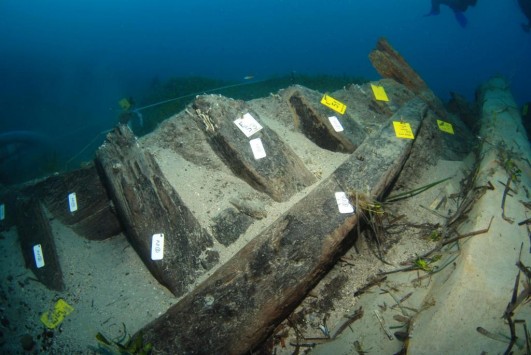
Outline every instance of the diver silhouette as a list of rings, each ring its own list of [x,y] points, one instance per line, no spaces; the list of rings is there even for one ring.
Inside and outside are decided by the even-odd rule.
[[[518,0],[519,5],[522,11],[527,18],[528,19],[528,23],[526,24],[522,24],[522,27],[524,31],[529,33],[531,29],[531,0]]]
[[[444,5],[448,6],[452,10],[457,21],[462,28],[466,27],[468,22],[465,16],[464,17],[464,13],[468,8],[470,6],[475,6],[478,0],[431,0],[431,11],[424,16],[438,15],[440,12],[440,5]],[[521,2],[526,0],[518,0]]]

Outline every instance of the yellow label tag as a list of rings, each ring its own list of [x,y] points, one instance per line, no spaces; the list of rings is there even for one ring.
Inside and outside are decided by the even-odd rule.
[[[440,130],[447,133],[452,134],[454,134],[454,132],[452,124],[441,120],[437,120],[437,123]]]
[[[375,99],[381,101],[389,101],[388,97],[383,86],[380,86],[371,84],[371,86]]]
[[[395,131],[396,137],[401,138],[410,139],[414,139],[414,135],[411,128],[410,124],[406,122],[393,121],[393,126]]]
[[[118,103],[121,108],[126,111],[131,107],[131,104],[127,98],[122,98]]]
[[[47,311],[43,313],[40,317],[41,322],[49,329],[53,329],[63,322],[64,318],[72,312],[75,309],[62,299],[60,299],[55,303],[54,308],[51,312]]]
[[[346,110],[347,106],[339,101],[325,94],[320,103],[335,111],[341,114],[344,114]]]

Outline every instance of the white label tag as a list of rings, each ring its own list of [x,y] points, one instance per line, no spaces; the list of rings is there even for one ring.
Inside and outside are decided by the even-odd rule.
[[[354,208],[351,204],[345,192],[336,192],[335,195],[336,200],[338,207],[340,213],[352,213],[354,212]]]
[[[245,114],[244,114],[242,118],[237,118],[234,122],[239,129],[248,137],[252,136],[255,133],[259,131],[263,128],[254,118],[251,114],[247,113]]]
[[[155,234],[152,236],[151,257],[152,260],[161,260],[163,259],[164,249],[164,234],[160,233],[161,234]]]
[[[78,208],[76,194],[74,191],[74,193],[70,193],[68,196],[68,199],[70,212],[73,212],[77,211]]]
[[[261,159],[267,156],[261,140],[260,138],[255,138],[250,141],[250,144],[255,160]]]
[[[5,218],[5,206],[4,204],[0,204],[0,221],[3,221]]]
[[[38,245],[34,245],[33,249],[36,267],[39,268],[41,268],[45,266],[44,258],[43,256],[41,244],[36,244]]]
[[[332,126],[336,132],[340,132],[344,130],[339,120],[336,116],[331,116],[329,117],[328,117],[330,122]]]

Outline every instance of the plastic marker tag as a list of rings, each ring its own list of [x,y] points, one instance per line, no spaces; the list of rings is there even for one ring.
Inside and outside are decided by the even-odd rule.
[[[36,266],[37,268],[41,268],[45,266],[44,258],[43,256],[41,244],[38,244],[33,246],[33,250],[35,261]]]
[[[267,156],[261,140],[260,138],[256,138],[251,140],[250,139],[250,144],[255,160],[261,159]]]
[[[371,84],[371,86],[375,99],[379,101],[389,101],[388,97],[383,86],[380,86]]]
[[[234,122],[239,129],[248,137],[252,136],[255,133],[259,131],[263,128],[254,118],[250,113],[245,113],[242,117],[235,120]]]
[[[452,134],[454,134],[454,132],[452,124],[441,120],[437,120],[437,123],[440,130],[447,133]]]
[[[74,308],[70,305],[63,299],[58,299],[54,306],[54,310],[44,312],[40,317],[41,322],[49,329],[53,329],[62,323],[65,317],[74,311]]]
[[[322,104],[335,111],[341,114],[344,114],[346,110],[347,106],[339,101],[325,94],[322,98],[321,103]]]
[[[336,132],[340,132],[344,130],[340,122],[336,116],[331,116],[329,117],[328,117],[330,122],[332,126]]]
[[[164,234],[160,233],[161,234],[155,234],[152,236],[151,257],[152,260],[161,260],[163,259],[164,249]]]
[[[409,139],[414,139],[414,135],[411,128],[410,124],[406,122],[393,121],[394,130],[395,130],[396,137],[400,138]]]
[[[354,212],[354,208],[351,204],[345,192],[336,192],[335,195],[336,200],[338,207],[340,213],[352,213]]]
[[[5,204],[0,204],[0,221],[3,221],[5,218]]]
[[[77,211],[78,208],[77,203],[77,199],[75,191],[74,193],[70,193],[68,196],[68,199],[70,212],[73,212]]]

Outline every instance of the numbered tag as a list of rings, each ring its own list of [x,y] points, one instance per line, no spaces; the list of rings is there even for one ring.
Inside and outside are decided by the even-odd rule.
[[[371,86],[375,99],[379,101],[384,101],[388,102],[389,100],[387,95],[383,86],[379,86],[377,85],[371,84]]]
[[[454,132],[452,124],[441,120],[437,120],[437,123],[440,130],[446,133],[453,134],[454,134]]]
[[[332,126],[336,132],[340,132],[344,130],[339,120],[336,116],[331,116],[329,117],[328,117],[330,122]]]
[[[341,114],[344,114],[346,110],[347,106],[339,101],[325,94],[322,98],[321,103],[322,104],[335,111]]]
[[[353,206],[351,205],[350,201],[345,192],[336,192],[335,195],[336,200],[338,207],[340,213],[353,213],[355,210]]]
[[[38,245],[34,245],[33,250],[35,262],[37,268],[41,268],[45,266],[45,264],[42,249],[41,244],[36,244]]]
[[[250,139],[250,144],[255,160],[261,159],[267,156],[261,140],[260,138],[256,138],[251,140]]]
[[[0,204],[0,221],[3,221],[5,218],[5,204]]]
[[[69,208],[70,212],[74,212],[77,211],[78,208],[77,201],[76,193],[74,192],[75,193],[70,193],[68,196]]]
[[[400,138],[409,139],[414,139],[414,135],[411,128],[410,124],[406,122],[393,121],[394,130],[395,130],[396,137]]]
[[[60,325],[63,322],[64,318],[74,311],[74,308],[70,305],[63,299],[59,299],[54,306],[54,310],[44,312],[40,318],[41,322],[49,329],[53,329]]]
[[[164,249],[164,234],[160,233],[161,234],[155,234],[152,236],[151,257],[152,260],[161,260],[163,259]]]
[[[254,118],[250,113],[245,113],[242,117],[235,120],[234,122],[239,129],[248,137],[252,136],[254,134],[259,131],[263,128]]]

